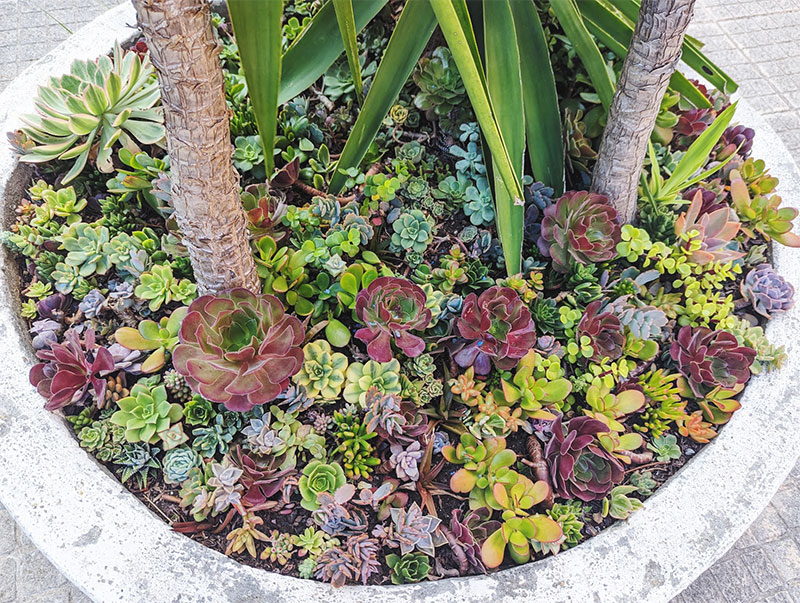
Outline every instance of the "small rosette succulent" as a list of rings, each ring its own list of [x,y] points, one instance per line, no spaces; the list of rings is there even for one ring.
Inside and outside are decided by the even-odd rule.
[[[42,362],[32,366],[29,376],[30,382],[46,400],[45,409],[55,410],[71,404],[79,404],[89,396],[90,388],[93,392],[95,400],[100,401],[104,399],[107,383],[104,377],[115,369],[115,362],[107,348],[96,346],[94,331],[89,328],[82,342],[77,332],[71,330],[66,334],[64,343],[53,344],[47,349],[39,350],[36,354]]]
[[[293,383],[305,387],[309,396],[329,401],[335,400],[340,394],[345,382],[345,374],[348,364],[347,358],[343,353],[333,352],[330,344],[324,340],[309,342],[303,349],[304,360],[301,370],[293,378]]]
[[[756,351],[748,347],[740,345],[734,335],[726,331],[716,331],[703,327],[684,326],[680,330],[670,349],[670,355],[677,364],[679,370],[688,380],[691,388],[695,395],[703,397],[707,391],[718,386],[729,388],[746,383],[750,377],[750,367],[756,356]]]
[[[600,421],[586,416],[576,417],[562,424],[563,417],[559,416],[552,424],[552,437],[548,442],[545,449],[545,458],[549,468],[556,496],[567,499],[576,498],[586,502],[602,499],[618,484],[624,479],[624,469],[622,463],[603,448],[597,439],[597,434],[609,432],[609,427]]]
[[[125,428],[125,439],[130,443],[141,442],[153,444],[159,440],[159,434],[168,430],[170,426],[183,418],[183,411],[179,404],[169,403],[165,386],[161,385],[153,388],[148,387],[140,383],[136,383],[132,388],[129,396],[120,399],[117,403],[120,409],[111,416],[111,423]]]
[[[616,246],[620,239],[620,229],[617,212],[609,203],[607,197],[585,191],[573,191],[565,194],[554,204],[545,209],[541,227],[541,233],[537,244],[543,255],[552,258],[554,270],[567,273],[570,263],[586,264],[595,263],[611,260],[616,256]]]
[[[610,312],[597,313],[603,303],[599,300],[588,304],[576,332],[578,337],[588,337],[595,354],[590,358],[597,363],[604,358],[615,360],[621,357],[626,339],[619,318]]]
[[[479,296],[473,293],[467,296],[463,304],[461,316],[456,320],[455,327],[459,336],[468,341],[454,353],[454,359],[459,366],[466,368],[472,366],[477,374],[486,375],[491,371],[490,358],[498,369],[505,370],[511,369],[536,343],[535,326],[529,310],[515,291],[508,287],[493,286],[485,291]]]
[[[767,318],[771,318],[773,314],[785,312],[793,307],[794,287],[775,271],[770,264],[760,264],[748,273],[740,285],[741,294],[752,306],[755,311]]]
[[[335,462],[327,464],[315,459],[308,463],[303,470],[303,474],[299,479],[298,486],[302,497],[301,506],[312,512],[320,507],[316,496],[322,492],[333,493],[346,483],[346,477],[340,464]]]
[[[297,318],[287,315],[281,302],[273,295],[256,295],[243,288],[237,288],[216,296],[210,295],[202,296],[192,303],[179,332],[180,343],[173,352],[173,363],[176,370],[183,375],[191,388],[208,400],[224,404],[231,411],[248,411],[257,405],[272,401],[289,386],[290,378],[301,369],[304,357],[299,347],[304,338],[304,328]]]
[[[379,362],[388,362],[392,359],[391,340],[409,357],[417,357],[425,350],[425,342],[418,336],[409,332],[413,330],[422,330],[431,322],[432,316],[430,309],[426,308],[426,293],[418,286],[403,278],[386,276],[377,278],[359,292],[356,298],[356,313],[359,320],[366,325],[355,332],[355,336],[367,345],[367,352],[372,359]]]

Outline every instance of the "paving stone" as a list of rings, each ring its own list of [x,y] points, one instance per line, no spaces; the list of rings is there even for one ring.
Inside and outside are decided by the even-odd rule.
[[[787,537],[783,539],[765,544],[763,548],[785,582],[800,579],[800,549],[795,541]]]
[[[17,568],[15,560],[10,557],[0,558],[0,603],[9,603],[16,600],[16,572]]]
[[[11,552],[16,548],[15,533],[15,525],[14,521],[6,511],[0,507],[0,556]]]
[[[761,592],[766,593],[783,586],[784,582],[781,576],[771,562],[765,550],[754,546],[753,548],[741,551],[740,556],[742,563],[746,566],[749,573],[755,583]]]
[[[64,585],[68,582],[40,552],[36,551],[27,555],[20,561],[18,569],[18,594],[22,596],[31,597],[45,590],[54,589]]]

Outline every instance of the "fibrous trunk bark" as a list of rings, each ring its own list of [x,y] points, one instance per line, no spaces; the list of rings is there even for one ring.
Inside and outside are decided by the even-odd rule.
[[[608,196],[618,211],[621,221],[628,224],[634,218],[637,204],[637,191],[648,140],[653,130],[663,95],[680,58],[684,35],[691,18],[695,0],[643,0],[634,33],[624,62],[610,109],[593,176],[592,191]]]
[[[203,293],[216,293],[234,287],[244,287],[259,293],[260,287],[248,240],[246,216],[241,205],[238,176],[232,164],[228,111],[224,94],[224,80],[219,57],[219,47],[212,32],[210,7],[207,0],[133,0],[140,27],[144,33],[159,80],[165,117],[167,146],[171,164],[171,188],[174,213],[187,247],[199,290]]]

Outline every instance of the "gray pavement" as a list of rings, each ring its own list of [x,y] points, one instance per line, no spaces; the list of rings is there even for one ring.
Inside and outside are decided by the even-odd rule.
[[[695,17],[689,33],[706,43],[706,54],[739,81],[742,91],[781,136],[795,159],[800,161],[800,42],[797,38],[800,27],[800,0],[697,0]],[[765,511],[730,551],[671,603],[800,603],[800,467],[799,463]],[[0,90],[15,76],[86,22],[116,4],[115,0],[0,0]],[[88,600],[42,556],[0,506],[0,603],[84,603]]]

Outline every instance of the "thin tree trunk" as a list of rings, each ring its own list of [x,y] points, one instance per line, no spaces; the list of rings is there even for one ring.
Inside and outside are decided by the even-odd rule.
[[[648,140],[654,127],[663,95],[680,58],[684,35],[691,18],[695,0],[643,0],[635,29],[610,109],[593,177],[592,191],[608,196],[618,211],[621,221],[628,224],[634,218],[637,204],[637,191]]]
[[[199,290],[203,293],[215,293],[234,287],[244,287],[256,292],[261,289],[248,242],[246,217],[240,201],[238,175],[232,164],[228,111],[225,100],[223,75],[219,58],[219,47],[212,32],[210,7],[207,0],[133,0],[140,26],[145,36],[159,80],[165,117],[167,145],[171,163],[172,205],[189,254]]]

